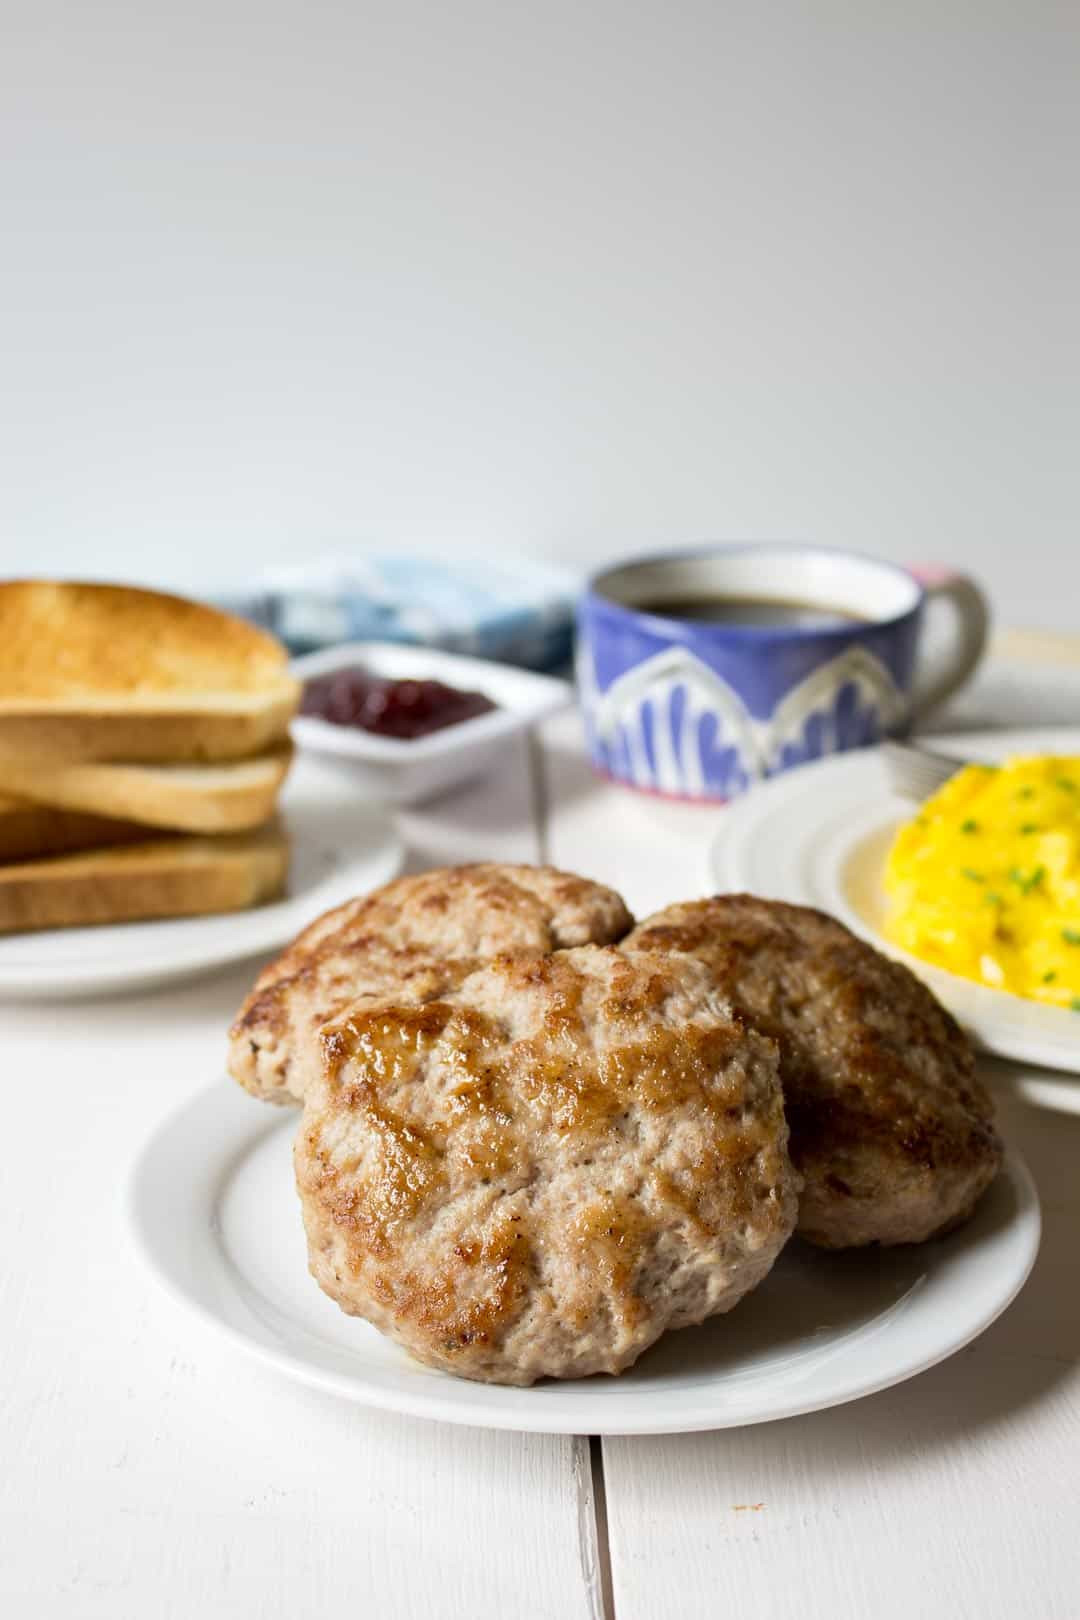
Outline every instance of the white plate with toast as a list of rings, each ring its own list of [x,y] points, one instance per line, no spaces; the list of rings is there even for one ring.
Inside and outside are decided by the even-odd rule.
[[[891,943],[882,932],[886,903],[882,879],[887,854],[898,827],[914,813],[914,805],[894,792],[885,763],[876,749],[841,754],[781,775],[757,787],[724,812],[708,858],[708,892],[750,891],[770,898],[827,910],[879,949],[905,962],[931,989],[981,1048],[1013,1059],[1080,1073],[1080,1014],[977,983],[915,958]],[[1080,732],[1073,728],[1034,728],[1021,730],[956,732],[933,737],[934,747],[953,757],[991,762],[1017,754],[1080,754]]]
[[[894,1385],[937,1364],[979,1335],[1010,1304],[1031,1271],[1041,1238],[1039,1204],[1028,1170],[1014,1154],[963,1229],[926,1245],[829,1253],[792,1240],[765,1281],[730,1314],[666,1335],[625,1374],[515,1388],[460,1380],[416,1363],[366,1322],[345,1316],[308,1275],[305,1240],[293,1185],[292,1144],[300,1114],[265,1107],[224,1079],[188,1100],[155,1131],[136,1163],[128,1193],[128,1218],[142,1257],[173,1298],[241,1350],[291,1378],[354,1402],[435,1420],[504,1429],[583,1434],[647,1434],[744,1426],[837,1405]]]
[[[198,974],[281,946],[324,911],[393,878],[400,869],[405,852],[387,812],[368,804],[334,774],[308,761],[296,761],[282,794],[281,814],[289,844],[289,869],[284,898],[216,914],[17,933],[0,938],[0,997],[49,999],[122,991]],[[226,860],[220,839],[208,845],[205,866],[199,868],[199,839],[192,842],[191,868],[176,881],[224,887],[249,883],[257,893],[263,845],[278,837],[272,828],[238,836]],[[132,881],[138,881],[140,861],[153,844],[130,850]]]

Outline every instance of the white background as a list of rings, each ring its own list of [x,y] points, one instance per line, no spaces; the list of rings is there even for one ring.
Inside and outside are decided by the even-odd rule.
[[[197,0],[5,1],[0,69],[0,565],[9,570],[208,580],[357,545],[530,551],[578,562],[700,537],[801,536],[903,558],[939,557],[980,570],[1011,623],[1072,624],[1077,581],[1077,181],[1080,8],[1066,0],[821,0],[815,5],[657,0],[387,0]]]
[[[1071,0],[866,0],[808,6],[662,0],[334,0],[0,0],[0,568],[198,582],[360,545],[532,551],[575,563],[705,536],[802,536],[904,558],[942,557],[980,571],[1004,621],[1074,627],[1080,570],[1076,473],[1080,7]],[[526,1441],[351,1410],[252,1370],[151,1290],[122,1227],[120,1189],[138,1143],[176,1101],[219,1073],[224,1029],[250,978],[251,965],[152,997],[0,1010],[8,1115],[1,1299],[0,1597],[19,1620],[304,1620],[311,1614],[704,1620],[721,1612],[857,1620],[1076,1620],[1080,1577],[1076,1082],[993,1072],[1005,1132],[1035,1169],[1048,1225],[1038,1269],[1014,1309],[967,1353],[909,1385],[837,1412],[730,1434],[605,1446],[606,1519],[585,1439]],[[706,835],[654,823],[655,809],[589,786],[576,745],[545,750],[548,813],[536,820],[524,765],[407,822],[412,862],[546,856],[624,885],[635,906],[694,891]],[[1007,668],[994,674],[996,697],[1022,684]]]

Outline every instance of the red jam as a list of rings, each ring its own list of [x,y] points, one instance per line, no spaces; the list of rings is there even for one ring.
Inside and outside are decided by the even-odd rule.
[[[309,679],[304,686],[300,712],[339,725],[360,729],[378,735],[410,741],[493,710],[497,706],[482,693],[461,691],[436,680],[389,680],[374,675],[358,665]]]

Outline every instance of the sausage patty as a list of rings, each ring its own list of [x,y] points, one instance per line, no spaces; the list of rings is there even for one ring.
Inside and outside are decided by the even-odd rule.
[[[317,918],[258,978],[231,1028],[227,1065],[230,1074],[249,1092],[271,1102],[298,1102],[320,1059],[316,1037],[319,1027],[361,994],[375,993],[424,999],[452,987],[477,966],[502,951],[547,951],[589,943],[616,942],[634,923],[620,896],[606,887],[553,868],[487,863],[439,869],[399,879]]]
[[[670,907],[641,923],[623,942],[623,948],[686,952],[706,964],[716,987],[748,1021],[777,1041],[793,1160],[805,1179],[799,1214],[800,1234],[827,1248],[923,1241],[965,1220],[999,1168],[1003,1148],[993,1128],[991,1100],[976,1077],[973,1053],[959,1026],[911,971],[862,942],[840,923],[818,911],[744,895],[727,895]]]
[[[547,956],[501,956],[434,1001],[361,999],[322,1032],[323,1073],[309,1086],[294,1158],[313,1276],[346,1312],[366,1318],[425,1363],[470,1378],[509,1384],[624,1370],[664,1331],[728,1310],[767,1273],[795,1225],[798,1180],[789,1161],[775,1045],[736,1019],[701,962],[585,946]]]

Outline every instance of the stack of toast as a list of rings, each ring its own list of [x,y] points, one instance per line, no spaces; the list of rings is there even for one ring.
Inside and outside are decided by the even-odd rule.
[[[129,587],[35,581],[0,582],[0,933],[237,910],[280,894],[287,876],[288,848],[275,806],[292,757],[287,727],[299,701],[299,685],[288,672],[286,652],[274,638],[223,612],[173,596]]]

